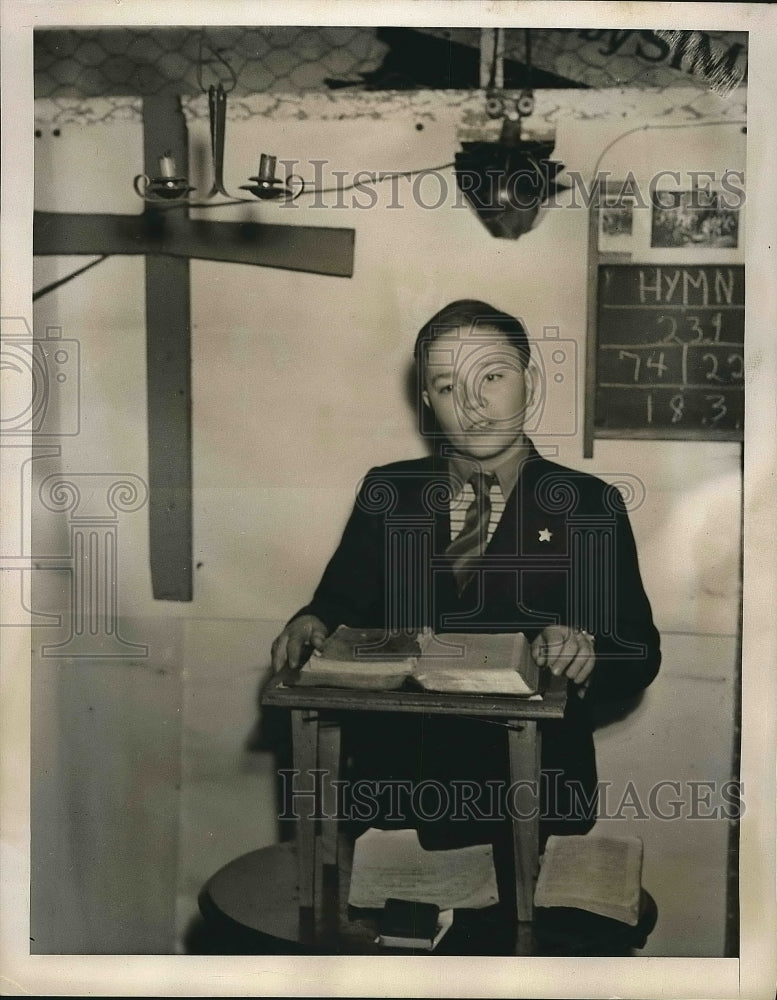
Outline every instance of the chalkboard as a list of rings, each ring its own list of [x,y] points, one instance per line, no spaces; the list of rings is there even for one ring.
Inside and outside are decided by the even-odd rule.
[[[743,431],[744,409],[744,267],[740,265],[708,264],[599,263],[597,269],[596,329],[588,333],[596,336],[593,429],[594,437],[620,437],[741,440]]]

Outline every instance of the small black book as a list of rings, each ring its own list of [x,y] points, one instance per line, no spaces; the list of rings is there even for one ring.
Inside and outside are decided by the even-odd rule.
[[[404,948],[419,948],[432,951],[440,927],[439,923],[440,909],[436,904],[393,898],[387,898],[379,923],[379,943],[388,946]]]

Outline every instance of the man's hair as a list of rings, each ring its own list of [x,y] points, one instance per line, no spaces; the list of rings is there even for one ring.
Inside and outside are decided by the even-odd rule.
[[[492,306],[484,301],[469,299],[461,299],[450,303],[441,309],[422,326],[417,336],[414,348],[414,356],[419,375],[422,377],[428,346],[437,338],[451,330],[459,328],[488,331],[494,330],[502,334],[505,340],[517,351],[523,368],[527,368],[530,358],[530,345],[523,325],[517,318]]]

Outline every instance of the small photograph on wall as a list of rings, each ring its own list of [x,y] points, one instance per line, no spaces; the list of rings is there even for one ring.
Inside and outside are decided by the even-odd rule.
[[[653,203],[652,218],[651,247],[663,248],[694,247],[737,248],[739,244],[739,212],[737,207],[732,207],[719,192],[693,190],[680,192],[656,192]]]
[[[629,197],[613,197],[606,200],[599,210],[599,252],[629,252],[632,248],[632,240],[634,225],[634,199]]]

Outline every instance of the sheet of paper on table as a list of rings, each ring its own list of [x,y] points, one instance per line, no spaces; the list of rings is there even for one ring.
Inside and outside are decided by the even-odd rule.
[[[364,908],[381,908],[389,896],[437,904],[441,909],[470,908],[483,908],[497,903],[499,899],[491,845],[478,845],[448,850],[426,851],[421,847],[416,829],[382,830],[370,828],[355,841],[348,905]]]

